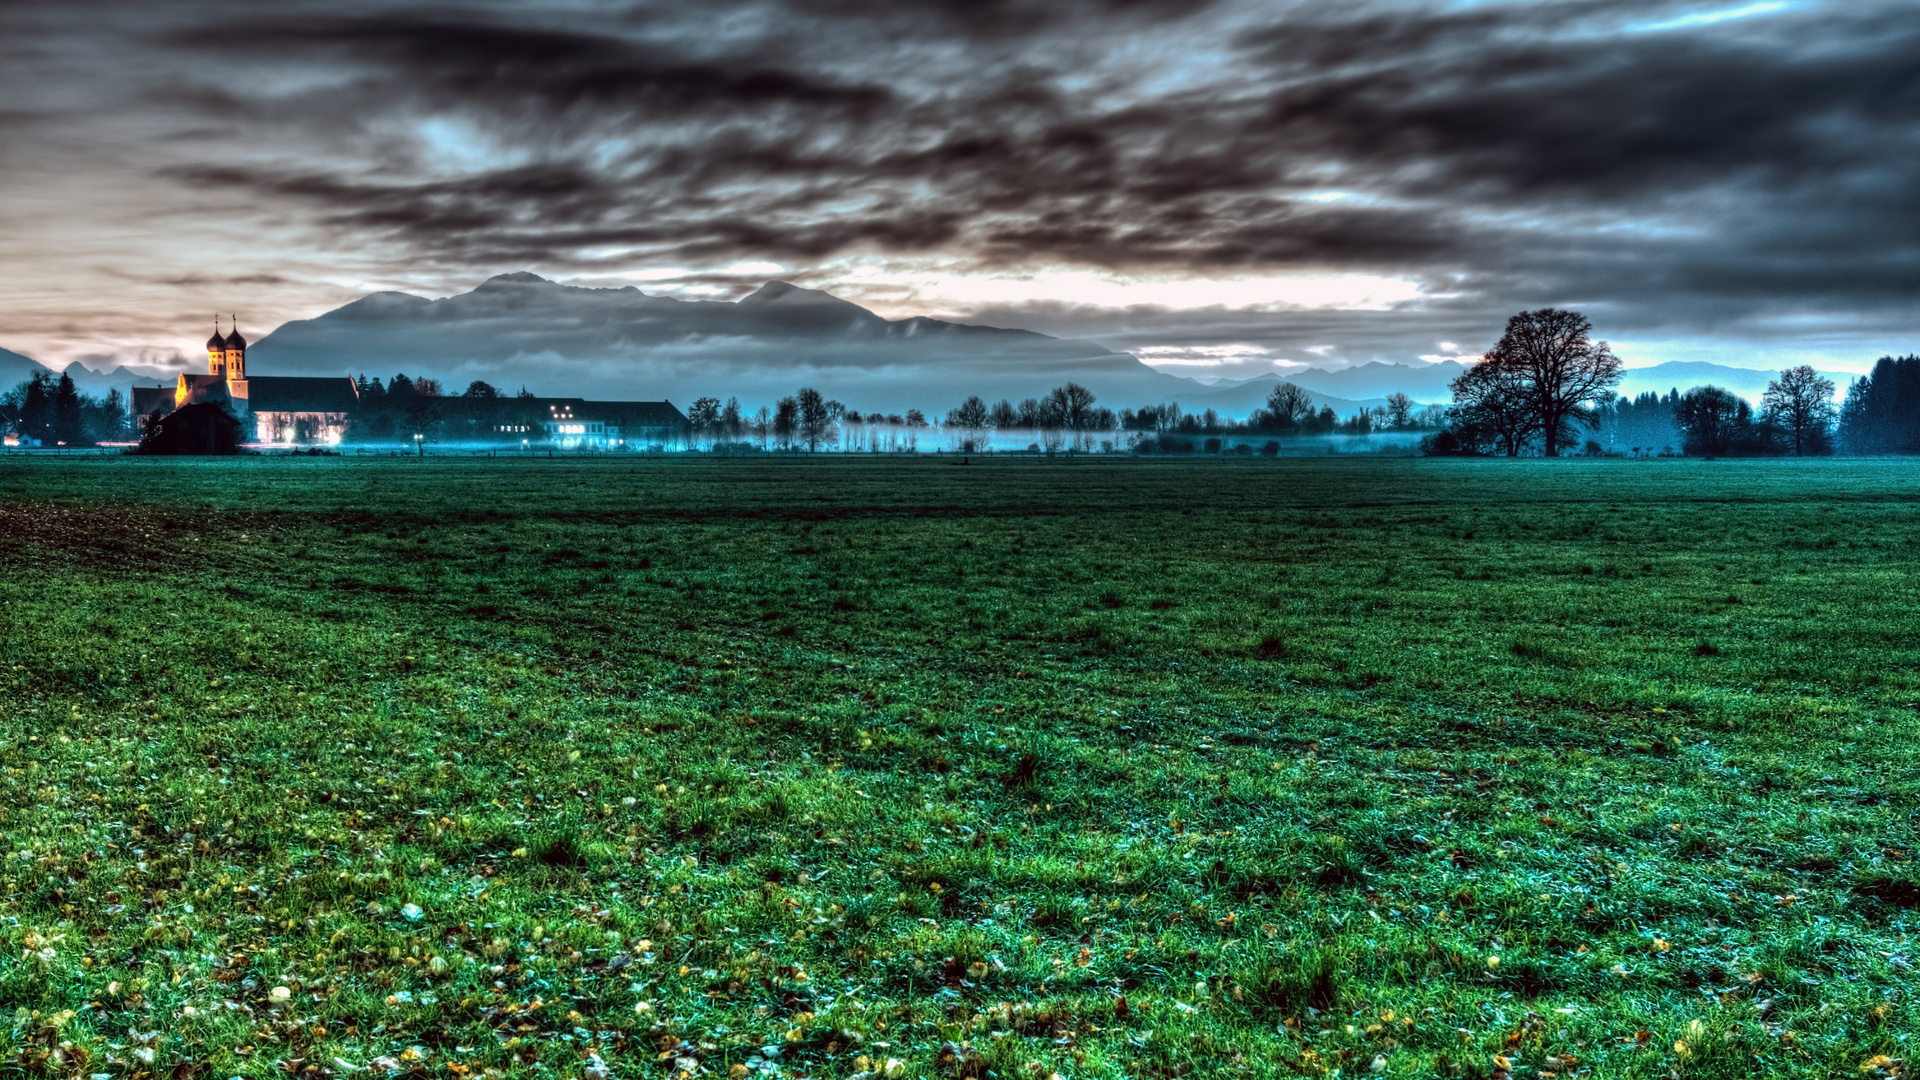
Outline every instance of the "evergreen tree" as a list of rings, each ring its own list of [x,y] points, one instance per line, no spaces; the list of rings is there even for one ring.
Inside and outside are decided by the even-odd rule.
[[[1905,357],[1882,356],[1868,376],[1853,383],[1841,411],[1841,442],[1848,451],[1859,453],[1920,453],[1920,356],[1909,355]]]
[[[794,397],[781,398],[777,404],[772,421],[772,433],[776,445],[785,448],[791,445],[795,433],[798,413],[798,405]]]
[[[117,441],[126,437],[128,430],[128,404],[117,388],[111,388],[103,399],[85,401],[85,425],[89,439],[95,442],[104,441]]]
[[[52,434],[54,442],[69,447],[88,445],[83,416],[83,404],[70,375],[62,372],[52,398]]]
[[[41,445],[49,445],[53,442],[52,423],[52,402],[47,390],[48,375],[36,373],[25,386],[19,411],[19,433],[23,442],[30,439]]]

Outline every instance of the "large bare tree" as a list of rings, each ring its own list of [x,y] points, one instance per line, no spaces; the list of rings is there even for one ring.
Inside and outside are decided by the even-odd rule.
[[[820,443],[827,440],[834,421],[828,403],[818,391],[812,388],[802,388],[796,396],[797,404],[797,436],[806,443],[809,452],[815,451]]]
[[[1780,378],[1770,383],[1762,398],[1763,417],[1788,438],[1795,456],[1825,452],[1835,417],[1834,403],[1835,383],[1821,376],[1812,366],[1802,365],[1782,372]]]
[[[1388,397],[1385,409],[1385,418],[1388,426],[1393,430],[1405,430],[1413,425],[1413,400],[1403,392],[1395,392]]]
[[[988,426],[990,415],[989,409],[979,396],[970,396],[960,407],[949,411],[946,421],[948,426],[977,431]]]
[[[1555,457],[1578,423],[1597,427],[1597,417],[1584,406],[1609,400],[1621,373],[1621,364],[1605,342],[1590,339],[1591,323],[1578,312],[1546,308],[1512,315],[1500,340],[1477,367],[1489,366],[1519,383],[1535,417],[1545,456]]]
[[[1276,385],[1267,398],[1266,407],[1275,427],[1283,431],[1291,431],[1304,425],[1314,414],[1312,398],[1306,390],[1292,383],[1283,381]]]
[[[1458,435],[1478,451],[1490,443],[1509,456],[1516,456],[1538,430],[1539,419],[1525,381],[1516,370],[1482,361],[1475,364],[1449,384],[1455,401],[1449,415]]]
[[[1058,426],[1070,430],[1079,431],[1090,427],[1091,408],[1096,399],[1092,392],[1076,383],[1069,382],[1064,386],[1053,389],[1043,403],[1043,411],[1051,414]]]

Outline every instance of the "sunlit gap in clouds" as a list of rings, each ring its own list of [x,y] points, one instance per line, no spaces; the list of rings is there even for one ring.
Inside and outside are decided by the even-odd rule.
[[[1255,276],[1140,278],[1065,267],[1020,274],[924,274],[905,269],[874,274],[849,273],[839,279],[854,290],[905,288],[910,295],[903,301],[917,307],[950,310],[974,307],[1050,304],[1118,309],[1145,308],[1191,310],[1215,308],[1268,311],[1307,308],[1359,310],[1380,310],[1421,297],[1421,287],[1416,281],[1368,274],[1306,272]]]
[[[1783,0],[1758,0],[1753,2],[1732,7],[1692,13],[1656,21],[1628,25],[1625,30],[1631,33],[1647,33],[1708,26],[1752,17],[1779,13],[1799,5]]]
[[[1231,367],[1242,370],[1280,370],[1307,366],[1297,361],[1274,358],[1266,347],[1250,343],[1230,343],[1219,345],[1195,346],[1145,346],[1132,350],[1142,362],[1159,369],[1177,368],[1190,370],[1182,373],[1205,374],[1207,370]]]
[[[893,319],[922,315],[962,317],[981,308],[1045,306],[1130,310],[1193,311],[1215,309],[1254,312],[1313,310],[1379,311],[1424,297],[1420,281],[1374,274],[1306,271],[1266,275],[1141,277],[1066,267],[1019,271],[980,270],[936,264],[915,266],[912,260],[887,260],[881,264],[841,262],[811,267],[790,267],[772,261],[744,260],[721,267],[652,266],[585,275],[572,283],[632,282],[659,294],[711,296],[740,291],[717,282],[756,283],[784,276],[825,290]],[[583,257],[611,261],[635,254],[630,249],[610,248],[582,252]]]
[[[531,153],[525,149],[506,146],[482,133],[472,122],[461,118],[437,115],[412,124],[411,132],[425,167],[442,176],[457,177],[524,165],[533,159]]]

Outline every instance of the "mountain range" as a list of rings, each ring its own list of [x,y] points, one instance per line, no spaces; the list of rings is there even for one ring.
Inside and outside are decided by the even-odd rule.
[[[11,389],[38,373],[51,371],[55,374],[66,373],[72,377],[78,391],[99,397],[112,388],[119,388],[124,398],[129,388],[136,383],[172,382],[176,373],[157,368],[121,365],[107,372],[95,371],[74,360],[64,369],[56,369],[16,352],[0,348],[0,392]]]
[[[1336,370],[1314,368],[1210,385],[1156,370],[1131,355],[1089,341],[919,317],[891,320],[827,293],[775,280],[737,302],[690,300],[647,294],[634,287],[603,289],[562,285],[526,272],[494,277],[469,292],[437,300],[398,292],[377,292],[317,317],[285,323],[249,348],[249,372],[256,375],[394,375],[436,378],[451,394],[480,379],[510,393],[524,387],[536,393],[610,399],[667,399],[685,406],[698,396],[737,397],[748,411],[810,385],[860,411],[919,409],[936,416],[975,393],[990,401],[1038,396],[1071,380],[1091,388],[1102,404],[1117,408],[1177,401],[1189,413],[1212,408],[1227,416],[1246,416],[1284,377],[1343,415],[1402,391],[1422,404],[1449,401],[1448,383],[1467,368],[1458,360],[1416,364],[1374,362]],[[1628,371],[1619,391],[1631,394],[1712,383],[1756,399],[1776,373],[1694,362],[1674,362]],[[124,366],[102,374],[74,362],[66,370],[87,393],[173,379],[173,372]],[[45,367],[24,356],[0,349],[0,387],[12,386]],[[1841,388],[1852,377],[1828,372]]]
[[[512,393],[524,386],[537,393],[673,400],[683,405],[700,396],[737,397],[748,410],[809,385],[855,409],[941,413],[975,393],[991,401],[1039,396],[1069,381],[1082,383],[1113,408],[1192,399],[1198,407],[1244,396],[1157,371],[1132,356],[1091,342],[920,317],[892,321],[830,294],[775,281],[736,302],[689,300],[647,294],[634,287],[603,289],[562,285],[526,272],[497,276],[467,293],[437,300],[396,292],[376,293],[310,320],[288,322],[249,349],[249,370],[261,374],[404,373],[436,377],[453,393],[477,378]],[[1362,404],[1327,394],[1325,403],[1348,412]]]
[[[1617,390],[1621,395],[1636,396],[1645,392],[1665,394],[1675,390],[1683,392],[1701,385],[1713,385],[1730,391],[1757,403],[1770,382],[1780,377],[1780,371],[1738,368],[1698,361],[1674,361],[1643,368],[1627,369]],[[1821,375],[1833,382],[1836,388],[1836,398],[1843,397],[1847,388],[1858,375],[1849,372],[1821,371]]]

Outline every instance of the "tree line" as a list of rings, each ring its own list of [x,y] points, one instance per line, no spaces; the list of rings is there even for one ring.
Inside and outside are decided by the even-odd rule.
[[[859,413],[809,387],[803,387],[795,394],[780,398],[773,407],[762,406],[752,413],[744,413],[736,397],[730,397],[723,406],[716,397],[698,397],[687,412],[692,443],[722,450],[753,449],[804,449],[812,451],[864,440],[866,429],[883,425],[899,445],[873,445],[875,449],[907,449],[917,445],[918,432],[933,426],[919,409],[910,409],[904,414]]]
[[[802,388],[794,395],[781,398],[771,410],[764,406],[751,415],[743,414],[735,397],[723,406],[716,397],[700,397],[687,412],[694,442],[721,448],[742,444],[760,449],[817,449],[833,447],[850,450],[916,449],[920,437],[935,425],[919,408],[902,413],[862,412],[826,398],[813,388]],[[990,432],[1020,430],[1040,433],[1049,449],[1084,442],[1086,436],[1115,429],[1117,418],[1111,410],[1095,407],[1095,394],[1071,381],[1044,396],[1015,403],[1007,399],[990,406],[980,396],[971,396],[945,414],[943,427],[961,452],[981,452],[989,446]]]
[[[21,445],[75,448],[123,440],[132,434],[127,402],[116,388],[99,397],[80,393],[67,373],[38,372],[0,396],[0,406]]]
[[[1444,430],[1425,443],[1429,452],[1557,456],[1569,450],[1605,451],[1601,442],[1581,435],[1610,428],[1616,450],[1625,446],[1634,454],[1671,452],[1676,440],[1682,453],[1701,456],[1814,455],[1833,453],[1837,442],[1855,451],[1901,445],[1903,429],[1912,433],[1905,444],[1920,451],[1920,359],[1883,359],[1870,376],[1853,384],[1845,407],[1834,409],[1835,384],[1807,365],[1791,368],[1769,383],[1758,410],[1730,390],[1708,385],[1664,396],[1648,393],[1632,399],[1614,394],[1623,367],[1606,342],[1591,338],[1591,324],[1581,313],[1550,308],[1514,314],[1497,344],[1450,385],[1454,400]]]
[[[940,426],[955,451],[985,451],[995,433],[1033,432],[1032,449],[1125,449],[1148,452],[1218,451],[1264,437],[1428,433],[1421,446],[1433,454],[1683,453],[1704,456],[1920,453],[1920,356],[1884,357],[1834,405],[1835,385],[1808,365],[1788,369],[1768,385],[1757,410],[1741,396],[1713,385],[1629,398],[1614,394],[1623,366],[1580,313],[1548,308],[1513,315],[1496,345],[1451,384],[1453,404],[1420,406],[1403,392],[1342,418],[1297,385],[1281,381],[1246,419],[1223,417],[1214,409],[1187,413],[1175,402],[1116,410],[1100,406],[1091,390],[1070,382],[1039,397],[990,404],[975,394],[947,412]],[[805,386],[748,414],[735,398],[700,397],[687,412],[689,443],[719,450],[915,450],[937,425],[919,410],[862,413]],[[549,417],[525,388],[512,396],[478,379],[457,395],[447,395],[437,380],[397,374],[387,381],[360,375],[348,439],[358,441],[428,438],[476,442],[543,438]],[[125,400],[117,389],[97,398],[79,393],[69,376],[44,371],[0,396],[0,415],[27,445],[80,447],[131,436]]]

